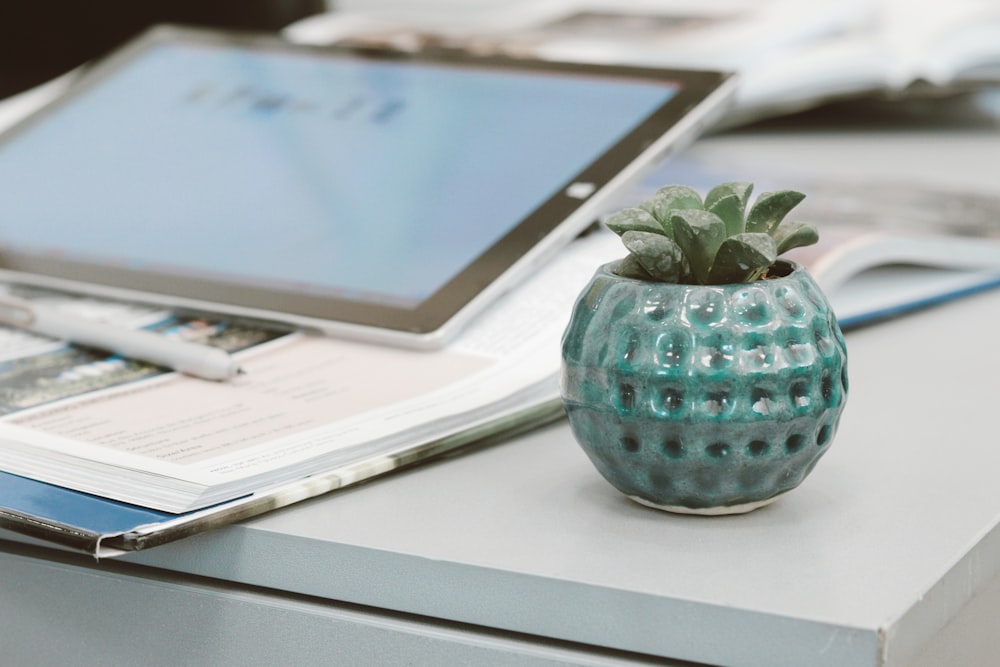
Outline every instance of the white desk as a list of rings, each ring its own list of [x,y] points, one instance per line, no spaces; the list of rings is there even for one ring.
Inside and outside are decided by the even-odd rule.
[[[1000,648],[994,620],[1000,605],[1000,440],[996,434],[1000,369],[1000,292],[992,292],[848,335],[851,390],[840,430],[831,450],[801,487],[773,505],[742,517],[702,518],[668,515],[630,503],[599,478],[563,423],[484,450],[410,470],[237,525],[100,564],[44,549],[8,544],[0,554],[0,646],[12,664],[55,664],[71,656],[77,664],[298,664],[339,661],[350,664],[675,664],[680,660],[729,665],[991,665]],[[901,130],[884,136],[861,132],[812,136],[727,136],[701,142],[697,150],[774,156],[782,160],[813,159],[821,153],[873,175],[890,163],[953,180],[963,177],[996,187],[1000,133],[957,131],[917,135]]]

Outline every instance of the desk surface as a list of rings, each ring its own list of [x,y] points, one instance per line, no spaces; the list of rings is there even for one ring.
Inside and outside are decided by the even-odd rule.
[[[801,488],[769,507],[741,517],[701,518],[667,515],[630,502],[601,480],[562,424],[509,443],[410,471],[246,523],[135,555],[133,561],[312,595],[593,644],[716,664],[875,665],[911,657],[1000,569],[1000,484],[1000,451],[990,430],[996,394],[991,378],[1000,375],[997,348],[974,343],[973,331],[1000,325],[1000,292],[848,335],[852,391],[835,445]]]
[[[847,335],[851,391],[835,444],[801,487],[772,505],[744,516],[709,518],[668,515],[628,501],[599,477],[563,423],[509,442],[403,472],[237,525],[127,556],[126,561],[288,592],[658,656],[716,664],[904,665],[1000,572],[1000,454],[995,435],[995,377],[1000,376],[1000,354],[994,342],[1000,322],[1000,292],[991,292]],[[862,175],[885,176],[894,165],[918,174],[931,160],[945,183],[963,178],[994,189],[995,169],[968,156],[1000,156],[1000,133],[960,131],[928,135],[901,131],[873,138],[864,132],[811,136],[730,135],[701,141],[695,149],[706,154],[815,160],[819,152]]]

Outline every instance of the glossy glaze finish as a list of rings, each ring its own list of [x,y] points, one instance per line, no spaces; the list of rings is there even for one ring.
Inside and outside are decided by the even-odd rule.
[[[578,300],[563,339],[562,392],[573,434],[603,476],[622,492],[645,503],[671,510],[705,513],[730,513],[750,510],[799,485],[833,441],[847,394],[846,345],[826,298],[806,270],[785,262],[787,275],[750,284],[699,286],[648,282],[622,278],[612,272],[614,263],[600,267]]]

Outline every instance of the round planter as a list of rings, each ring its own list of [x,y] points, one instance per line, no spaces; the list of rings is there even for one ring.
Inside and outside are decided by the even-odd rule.
[[[771,271],[778,276],[748,284],[709,286],[657,283],[620,277],[613,272],[617,262],[601,266],[578,299],[563,339],[562,395],[573,434],[601,474],[621,492],[642,503],[670,511],[709,514],[740,513],[760,507],[799,485],[832,443],[847,394],[846,344],[827,300],[808,272],[795,263],[780,260]]]

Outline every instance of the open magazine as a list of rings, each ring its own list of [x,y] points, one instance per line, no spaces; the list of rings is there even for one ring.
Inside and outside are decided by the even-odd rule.
[[[738,71],[742,82],[736,108],[726,122],[736,124],[776,114],[802,110],[828,100],[861,95],[937,94],[1000,81],[1000,5],[990,0],[915,1],[907,0],[843,0],[836,2],[803,2],[796,0],[518,0],[498,3],[425,1],[404,3],[337,2],[337,11],[299,21],[285,30],[289,39],[313,44],[340,41],[374,41],[404,48],[461,48],[516,56],[527,55],[552,59],[659,65]]]

